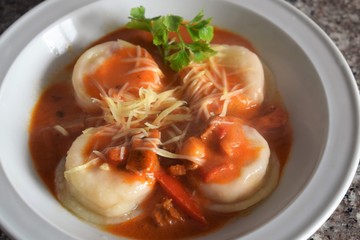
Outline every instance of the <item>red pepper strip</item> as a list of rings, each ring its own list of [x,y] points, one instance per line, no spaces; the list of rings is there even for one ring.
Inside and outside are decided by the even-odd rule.
[[[181,209],[193,219],[198,221],[203,224],[207,224],[206,220],[200,208],[196,204],[193,200],[188,192],[184,188],[180,182],[175,178],[165,173],[162,169],[156,171],[155,176],[156,179],[164,190],[175,202]]]

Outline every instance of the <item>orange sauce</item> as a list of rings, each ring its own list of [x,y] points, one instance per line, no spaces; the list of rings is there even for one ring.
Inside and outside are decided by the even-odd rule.
[[[105,60],[97,70],[92,73],[85,76],[84,81],[84,85],[88,94],[92,97],[99,98],[99,91],[98,86],[102,86],[105,90],[113,88],[119,89],[126,83],[128,83],[130,88],[134,89],[136,91],[142,87],[148,87],[145,85],[150,83],[149,80],[155,79],[154,78],[155,73],[148,71],[137,72],[129,73],[134,67],[134,62],[128,62],[123,59],[131,57],[136,57],[138,53],[136,48],[130,47],[124,47],[114,52],[112,56]],[[140,53],[141,57],[147,58],[152,61],[152,57],[143,49],[140,49]],[[152,85],[155,89],[159,88],[161,84],[157,83]],[[150,67],[146,62],[137,67]],[[97,81],[98,85],[92,83]]]
[[[240,214],[238,213],[216,213],[209,211],[205,212],[208,224],[204,225],[196,221],[189,218],[186,222],[182,222],[164,227],[159,227],[154,225],[153,219],[149,216],[155,204],[160,201],[164,193],[159,187],[148,200],[142,205],[147,213],[122,224],[109,225],[105,227],[106,230],[117,235],[137,239],[155,239],[159,240],[180,239],[203,235],[209,233],[218,229],[231,219]],[[241,214],[247,214],[246,212]]]
[[[235,122],[234,124],[222,124],[216,127],[212,133],[204,140],[206,148],[204,159],[206,159],[204,164],[201,169],[201,174],[205,183],[227,183],[239,177],[241,173],[241,168],[249,163],[258,157],[260,149],[257,147],[253,147],[245,136],[240,124],[238,126]]]
[[[30,124],[30,132],[29,145],[35,169],[44,181],[50,191],[54,194],[55,190],[54,177],[55,179],[55,169],[57,165],[66,154],[72,143],[85,127],[85,118],[86,114],[74,103],[75,101],[74,94],[71,85],[68,83],[61,82],[53,84],[43,92],[34,108]],[[64,136],[57,131],[54,130],[53,126],[57,124],[63,126],[70,126],[69,136]]]
[[[30,136],[29,145],[35,169],[48,188],[56,198],[54,180],[56,167],[62,158],[66,157],[66,154],[72,143],[81,133],[86,128],[99,125],[97,121],[88,120],[100,113],[85,113],[76,103],[70,79],[65,79],[49,85],[42,93],[33,111],[29,129]],[[233,218],[244,213],[228,214],[217,213],[203,210],[208,223],[206,226],[188,218],[183,222],[163,227],[157,227],[150,216],[155,204],[165,195],[158,186],[151,196],[142,206],[145,212],[140,216],[122,224],[104,226],[103,229],[117,235],[140,239],[174,239],[202,235],[218,229]],[[165,65],[156,47],[152,44],[150,34],[141,31],[125,29],[120,29],[96,41],[93,45],[107,41],[121,39],[143,47],[149,52],[165,75],[165,84],[175,81],[175,73]],[[279,132],[261,132],[269,143],[271,149],[278,154],[282,169],[285,165],[291,147],[292,137],[290,124],[286,122]],[[227,31],[215,28],[215,36],[212,43],[242,45],[254,51],[254,47],[246,40],[240,36]],[[256,113],[252,113],[251,120],[255,120],[254,126],[258,123],[262,126],[268,124],[267,120],[261,121],[256,120],[266,118],[268,106],[257,108]],[[65,136],[54,130],[54,125],[66,126],[69,131],[69,135]],[[256,150],[249,150],[243,160],[246,161],[257,154]],[[284,110],[281,99],[272,103],[275,107]],[[204,129],[204,123],[192,128],[198,132]],[[188,184],[187,179],[179,178],[184,185]],[[114,68],[111,62],[110,70]],[[229,180],[224,177],[224,181]]]

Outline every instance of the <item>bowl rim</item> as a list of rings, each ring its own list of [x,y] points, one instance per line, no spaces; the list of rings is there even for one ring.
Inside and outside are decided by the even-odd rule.
[[[336,196],[330,201],[326,201],[327,205],[317,216],[313,218],[312,224],[308,224],[301,232],[296,232],[296,236],[302,239],[308,237],[320,227],[336,208],[349,186],[354,175],[358,164],[360,154],[358,144],[360,142],[359,125],[360,114],[359,97],[355,80],[347,64],[345,59],[330,38],[309,18],[290,4],[284,1],[274,1],[269,4],[275,4],[295,14],[303,24],[311,28],[313,32],[319,39],[326,43],[326,47],[336,58],[343,66],[341,70],[348,80],[349,88],[352,90],[351,95],[353,102],[353,116],[356,121],[354,127],[355,141],[353,142],[352,163],[347,169],[346,179],[331,193]],[[24,15],[2,34],[0,38],[0,49],[3,49],[11,41],[16,47],[6,53],[8,61],[0,69],[0,76],[6,75],[7,69],[28,42],[51,23],[59,19],[64,15],[81,7],[100,0],[80,0],[65,4],[60,0],[55,0],[51,1],[45,1]],[[22,240],[26,236],[34,236],[33,228],[29,227],[21,233],[18,232],[18,228],[14,227],[6,216],[10,217],[11,209],[3,208],[0,213],[0,226],[11,235]],[[17,195],[16,192],[5,177],[0,164],[0,178],[6,185],[5,189],[11,192],[9,196],[21,205],[27,206],[21,199],[16,199]],[[28,23],[34,21],[40,22],[36,26],[30,29],[26,29]],[[19,38],[17,37],[21,31],[27,31],[27,38]],[[29,216],[38,217],[37,215],[29,210]],[[240,4],[235,0],[226,0],[235,4]],[[26,219],[31,219],[31,217],[26,217]],[[0,201],[3,202],[1,197]]]

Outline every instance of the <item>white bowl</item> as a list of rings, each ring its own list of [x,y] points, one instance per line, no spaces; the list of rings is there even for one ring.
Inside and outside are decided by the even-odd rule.
[[[239,237],[243,239],[306,239],[329,217],[341,200],[355,173],[359,157],[359,99],[354,79],[343,57],[325,34],[305,16],[283,1],[244,0],[240,1],[190,0],[172,1],[160,0],[144,1],[109,0],[97,1],[93,0],[67,1],[56,0],[44,3],[21,19],[1,37],[0,46],[2,52],[7,49],[1,60],[0,75],[3,79],[0,95],[0,162],[1,209],[0,214],[0,224],[17,239],[110,239],[117,238],[78,219],[62,207],[48,191],[33,169],[28,149],[28,124],[32,109],[49,75],[72,61],[90,43],[126,23],[131,7],[144,5],[148,16],[171,13],[181,15],[188,19],[192,18],[200,9],[204,9],[206,16],[212,16],[214,24],[242,35],[252,42],[262,59],[268,64],[275,75],[279,90],[289,111],[294,131],[294,140],[290,157],[279,185],[275,192],[247,216],[241,217],[212,234],[199,238],[214,239],[231,239]]]

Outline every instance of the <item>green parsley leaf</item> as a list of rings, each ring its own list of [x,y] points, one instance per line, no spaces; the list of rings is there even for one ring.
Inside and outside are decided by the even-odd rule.
[[[173,70],[178,71],[187,66],[188,66],[191,60],[190,57],[191,56],[188,50],[186,49],[182,49],[177,52],[171,55],[166,57],[166,59],[170,64],[170,66]]]
[[[213,30],[214,32],[213,26],[210,25],[212,18],[204,19],[203,20],[204,14],[202,9],[198,14],[198,15],[193,18],[186,27],[187,30],[189,34],[193,41],[197,41],[201,40],[206,42],[210,42],[212,40],[213,36]]]
[[[130,9],[132,10],[130,12],[131,17],[139,19],[145,19],[145,8],[142,6],[139,7]]]
[[[192,43],[187,45],[189,46],[187,46],[191,51],[193,55],[193,61],[198,62],[204,61],[205,60],[210,57],[216,53],[210,46],[209,44],[199,44],[199,42],[196,42]]]
[[[151,32],[151,33],[153,36],[153,43],[157,46],[166,45],[168,42],[168,36],[169,32],[167,29],[165,24],[164,23],[164,17],[161,17],[154,21],[153,22]]]
[[[164,24],[169,32],[178,32],[180,26],[183,21],[183,18],[179,16],[169,15],[168,16],[164,16]]]
[[[204,12],[205,11],[201,10],[200,11],[190,22],[190,24],[198,22],[204,17]]]
[[[189,34],[193,41],[202,41],[209,42],[212,40],[213,36],[213,27],[207,25],[203,22],[200,23],[192,26],[186,26],[186,28]]]
[[[141,6],[137,8],[132,8],[130,13],[130,17],[131,21],[127,23],[126,27],[133,29],[137,29],[141,30],[148,31],[151,29],[151,20],[145,18],[145,8],[142,6]]]
[[[151,33],[153,37],[153,44],[159,47],[161,54],[163,55],[164,61],[168,63],[173,70],[178,71],[187,66],[193,61],[198,62],[205,60],[216,53],[210,46],[210,43],[214,35],[214,28],[210,24],[212,18],[204,19],[204,14],[202,10],[189,22],[185,22],[183,18],[180,16],[173,15],[159,16],[152,18],[145,18],[145,8],[142,6],[136,8],[131,9],[129,20],[126,26],[129,28],[143,30]],[[180,30],[182,27],[186,29],[192,41],[192,42],[186,44],[181,35]],[[169,34],[174,32],[177,37],[175,41],[169,39]]]

